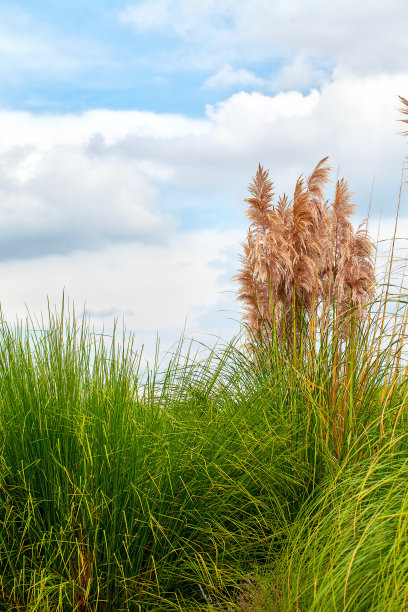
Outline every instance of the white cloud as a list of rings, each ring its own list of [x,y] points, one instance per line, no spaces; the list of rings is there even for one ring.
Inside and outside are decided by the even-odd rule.
[[[125,111],[91,111],[77,115],[33,115],[28,112],[0,111],[0,130],[2,137],[0,144],[0,257],[25,257],[55,253],[66,253],[76,249],[95,249],[117,241],[159,242],[166,239],[178,222],[171,216],[157,208],[158,191],[155,185],[171,180],[174,172],[172,161],[160,161],[157,154],[164,141],[174,142],[183,137],[197,138],[209,129],[208,120],[193,120],[177,115],[160,115],[149,112]],[[104,153],[106,148],[129,137],[141,142],[141,155],[136,159]],[[147,136],[155,144],[151,154],[143,154],[143,141]]]
[[[329,71],[330,63],[319,58],[313,57],[302,51],[301,51],[285,62],[281,68],[267,81],[266,86],[267,91],[276,92],[283,90],[298,89],[306,91],[312,87],[317,87],[327,80]]]
[[[200,135],[184,135],[163,141],[158,146],[154,139],[147,137],[141,139],[130,135],[106,150],[125,158],[139,160],[146,156],[172,168],[172,183],[202,191],[206,194],[224,193],[239,202],[244,195],[247,182],[259,162],[271,170],[272,178],[277,180],[279,190],[291,190],[298,174],[309,171],[322,157],[329,155],[335,168],[348,178],[363,207],[367,206],[372,182],[375,175],[374,206],[386,212],[395,206],[401,163],[406,151],[406,142],[400,135],[398,95],[408,90],[408,73],[397,75],[382,75],[360,78],[348,73],[337,71],[332,82],[326,83],[321,90],[305,95],[292,91],[271,96],[255,92],[251,93],[241,92],[206,108],[207,124]]]
[[[110,144],[129,135],[140,137],[148,137],[160,140],[185,136],[200,136],[208,130],[208,122],[198,119],[190,119],[181,115],[132,110],[128,111],[92,110],[77,114],[72,113],[63,115],[53,114],[44,114],[34,115],[28,112],[18,111],[0,110],[0,131],[2,136],[0,140],[0,151],[4,151],[16,145],[21,146],[34,144],[37,148],[44,151],[58,144],[86,145],[95,134],[106,144]]]
[[[204,84],[204,87],[208,89],[213,89],[222,90],[239,87],[261,88],[261,89],[265,88],[267,81],[258,77],[251,72],[245,69],[233,69],[230,65],[226,65],[215,74],[207,79]]]
[[[227,232],[206,230],[173,235],[166,245],[114,245],[97,252],[79,251],[69,256],[55,256],[27,261],[17,261],[0,264],[2,279],[7,288],[3,302],[4,306],[20,312],[24,311],[27,295],[32,295],[31,305],[36,309],[42,306],[46,295],[53,301],[58,301],[64,288],[67,294],[79,304],[87,303],[87,308],[96,315],[115,308],[119,313],[128,312],[134,328],[153,330],[171,327],[182,327],[188,313],[192,324],[196,324],[199,317],[218,302],[223,287],[217,282],[226,261],[225,250],[238,243],[239,234],[235,231]],[[212,265],[215,259],[220,267]],[[36,287],[41,287],[43,291],[37,292]]]
[[[50,253],[66,253],[76,249],[96,249],[114,242],[136,241],[145,243],[166,240],[175,229],[181,211],[189,208],[190,189],[202,193],[213,215],[228,215],[225,209],[210,208],[223,199],[230,210],[239,211],[247,182],[259,162],[270,169],[280,191],[291,191],[298,174],[309,171],[323,156],[330,155],[331,161],[350,181],[363,207],[367,205],[372,181],[376,175],[375,208],[382,208],[386,215],[395,205],[395,194],[401,162],[406,149],[404,139],[398,135],[398,94],[408,90],[408,74],[359,78],[339,71],[332,83],[325,84],[320,93],[316,89],[306,95],[293,91],[270,96],[256,92],[240,92],[215,105],[207,105],[205,119],[188,119],[182,116],[128,111],[93,111],[79,115],[55,116],[37,116],[25,113],[3,111],[0,115],[0,130],[3,136],[0,145],[0,253],[2,257],[24,257]],[[173,199],[167,192],[170,187],[178,190]]]
[[[246,69],[235,69],[229,65],[224,66],[205,81],[204,88],[209,89],[214,89],[220,91],[240,88],[254,89],[266,93],[273,93],[299,89],[302,91],[307,91],[322,84],[328,75],[327,67],[320,62],[314,60],[305,53],[299,53],[292,59],[284,64],[267,78],[260,78],[254,73]]]
[[[264,127],[285,118],[309,117],[320,103],[320,94],[314,89],[310,94],[303,96],[300,92],[294,91],[278,94],[272,97],[256,92],[251,93],[241,92],[233,95],[226,101],[207,106],[206,112],[215,126],[219,126],[237,132],[242,131],[242,119],[245,118],[245,130],[248,131],[260,126]]]
[[[286,0],[282,2],[271,2],[267,0],[208,0],[204,2],[192,2],[188,0],[146,0],[138,3],[130,3],[118,18],[140,31],[158,31],[179,37],[181,45],[180,51],[167,59],[167,69],[176,70],[187,66],[202,70],[223,70],[226,65],[232,65],[236,71],[253,62],[283,60],[284,66],[280,78],[300,87],[311,79],[314,87],[320,74],[325,77],[329,68],[334,66],[361,74],[379,74],[385,71],[395,73],[405,70],[408,51],[408,39],[406,35],[406,0],[372,0],[369,11],[365,4],[349,0],[345,0],[341,3],[325,2],[321,0]],[[306,70],[309,75],[307,79],[300,69],[305,57],[309,58]],[[295,56],[294,66],[290,67]]]
[[[119,21],[130,24],[141,32],[162,31],[173,32],[183,37],[188,37],[210,24],[219,28],[223,24],[222,17],[230,14],[229,3],[219,2],[212,0],[202,0],[198,2],[191,2],[191,0],[145,0],[136,4],[132,3],[119,13]]]
[[[2,257],[21,258],[52,253],[66,253],[80,248],[93,249],[103,247],[111,242],[136,241],[144,243],[164,241],[175,222],[169,216],[158,213],[155,209],[156,191],[130,161],[110,159],[91,156],[79,148],[59,144],[41,155],[35,149],[33,153],[22,151],[20,159],[15,155],[12,163],[5,155],[8,164],[0,174],[0,253]]]

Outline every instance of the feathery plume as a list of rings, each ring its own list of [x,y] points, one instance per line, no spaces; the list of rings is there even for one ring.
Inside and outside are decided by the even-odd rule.
[[[273,305],[276,304],[275,317],[279,318],[279,306],[287,289],[291,282],[292,274],[292,258],[290,254],[290,245],[285,220],[282,215],[287,204],[280,202],[276,211],[272,203],[273,193],[272,189],[273,185],[269,178],[269,173],[259,165],[258,170],[248,188],[253,197],[244,200],[250,205],[246,213],[250,220],[250,231],[244,246],[245,256],[241,259],[242,267],[240,273],[235,277],[241,284],[241,290],[238,294],[238,298],[246,304],[246,313],[245,317],[249,325],[260,332],[262,319],[272,324],[272,315]],[[256,300],[248,297],[256,295]],[[257,312],[252,312],[255,307]]]
[[[325,157],[317,164],[314,170],[308,179],[307,184],[307,188],[310,195],[312,199],[319,203],[321,203],[324,199],[324,189],[327,183],[331,182],[330,181],[329,175],[332,169],[327,163],[328,157]]]
[[[245,314],[245,318],[248,324],[253,330],[260,331],[262,318],[261,311],[262,303],[264,300],[263,296],[264,288],[255,275],[255,267],[253,237],[249,229],[246,242],[242,243],[244,250],[244,254],[239,256],[242,266],[240,272],[232,278],[240,283],[240,288],[237,294],[237,298],[244,303]]]
[[[273,183],[268,178],[268,172],[259,164],[257,172],[248,188],[253,197],[245,199],[250,205],[246,213],[250,220],[250,226],[255,228],[259,231],[265,231],[268,227],[268,212],[272,209],[273,187]]]
[[[263,322],[275,324],[279,337],[283,339],[283,329],[290,332],[294,323],[299,336],[301,321],[307,321],[329,311],[332,303],[337,302],[337,311],[344,320],[351,309],[360,318],[364,317],[366,304],[375,297],[375,279],[373,258],[374,248],[365,227],[360,226],[355,233],[350,220],[355,208],[347,182],[343,179],[337,181],[334,199],[330,207],[325,199],[325,191],[331,169],[325,156],[317,165],[306,181],[301,177],[297,180],[292,202],[286,195],[279,198],[277,204],[273,204],[273,185],[268,172],[259,164],[257,173],[248,187],[252,197],[244,200],[250,204],[246,213],[251,222],[241,259],[242,268],[234,278],[241,284],[236,296],[244,305],[244,318],[252,330],[264,337],[266,332]]]
[[[333,215],[332,218],[333,243],[334,249],[334,266],[336,266],[341,253],[348,248],[349,243],[353,235],[353,227],[349,219],[354,212],[356,206],[351,201],[352,192],[349,189],[347,181],[341,179],[337,181],[335,195],[334,199],[331,206]]]

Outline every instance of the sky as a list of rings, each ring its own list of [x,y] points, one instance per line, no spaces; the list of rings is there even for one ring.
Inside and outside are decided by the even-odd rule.
[[[384,239],[392,235],[408,141],[401,136],[399,95],[408,97],[408,5],[406,0],[371,0],[370,6],[353,1],[299,0],[71,0],[66,4],[55,0],[0,2],[0,304],[6,319],[36,316],[47,310],[47,302],[58,307],[63,293],[78,313],[85,312],[96,331],[111,331],[115,318],[126,326],[151,361],[158,333],[162,352],[171,347],[184,329],[186,335],[211,345],[217,336],[226,341],[239,331],[240,305],[234,297],[238,258],[247,228],[244,199],[259,162],[269,170],[277,194],[292,194],[297,176],[309,174],[320,159],[329,156],[334,178],[344,176],[352,189],[357,208],[356,223],[366,217],[370,206],[370,230]],[[400,194],[399,237],[408,237],[408,186]]]

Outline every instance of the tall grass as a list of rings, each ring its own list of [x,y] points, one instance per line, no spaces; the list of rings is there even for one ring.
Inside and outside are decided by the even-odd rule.
[[[286,425],[286,411],[275,395],[275,390],[248,369],[243,356],[231,345],[220,355],[210,354],[205,362],[198,363],[191,357],[182,361],[180,348],[166,372],[149,371],[143,377],[131,345],[93,336],[88,327],[63,313],[51,316],[40,332],[32,324],[10,326],[2,319],[0,326],[0,425],[1,461],[0,516],[2,527],[0,539],[0,610],[81,610],[194,609],[237,586],[250,569],[254,559],[265,560],[279,547],[307,491],[313,472],[301,462]]]
[[[63,304],[60,312],[49,311],[47,320],[10,323],[0,316],[0,610],[21,612],[206,611],[251,612],[321,610],[404,610],[408,597],[407,476],[408,472],[407,293],[403,285],[393,286],[394,272],[403,276],[394,246],[394,238],[383,280],[378,279],[376,298],[365,304],[365,317],[352,301],[348,311],[331,300],[326,310],[313,308],[313,292],[303,300],[291,289],[284,317],[274,312],[245,327],[245,334],[225,346],[215,346],[203,357],[182,338],[165,370],[156,365],[143,370],[131,336],[107,338],[93,333],[86,321]]]
[[[388,292],[385,312],[385,287],[364,321],[356,321],[348,340],[336,347],[329,338],[311,343],[312,328],[304,326],[300,344],[283,345],[276,328],[267,330],[268,342],[255,341],[250,351],[240,339],[210,351],[205,359],[196,356],[192,347],[181,342],[167,369],[142,371],[131,339],[99,337],[68,312],[50,313],[47,321],[12,325],[0,320],[0,433],[1,457],[0,516],[0,610],[106,611],[111,610],[324,610],[327,600],[335,610],[398,609],[406,595],[404,576],[407,397],[405,344],[408,315],[406,297]]]

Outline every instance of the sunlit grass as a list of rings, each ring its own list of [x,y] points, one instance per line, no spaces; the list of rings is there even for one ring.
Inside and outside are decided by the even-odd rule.
[[[0,434],[1,438],[0,539],[0,610],[227,610],[248,611],[324,609],[328,600],[332,610],[403,609],[406,595],[406,477],[408,465],[407,427],[406,342],[407,302],[404,291],[383,291],[372,305],[366,322],[355,322],[346,342],[321,328],[306,327],[291,347],[269,330],[269,342],[240,345],[240,340],[209,350],[205,358],[181,341],[166,370],[142,370],[131,338],[108,338],[91,333],[84,319],[78,320],[66,310],[49,314],[47,321],[12,325],[0,321]]]
[[[255,560],[264,561],[280,546],[313,478],[311,467],[299,460],[299,449],[291,443],[292,430],[287,429],[285,409],[270,381],[259,379],[233,345],[199,363],[176,355],[166,371],[142,373],[131,344],[120,345],[115,338],[108,343],[63,313],[51,316],[43,330],[36,330],[33,323],[11,327],[2,320],[0,332],[0,412],[2,463],[0,499],[1,522],[0,555],[1,568],[0,603],[3,610],[78,610],[177,609],[223,597],[241,582]]]

